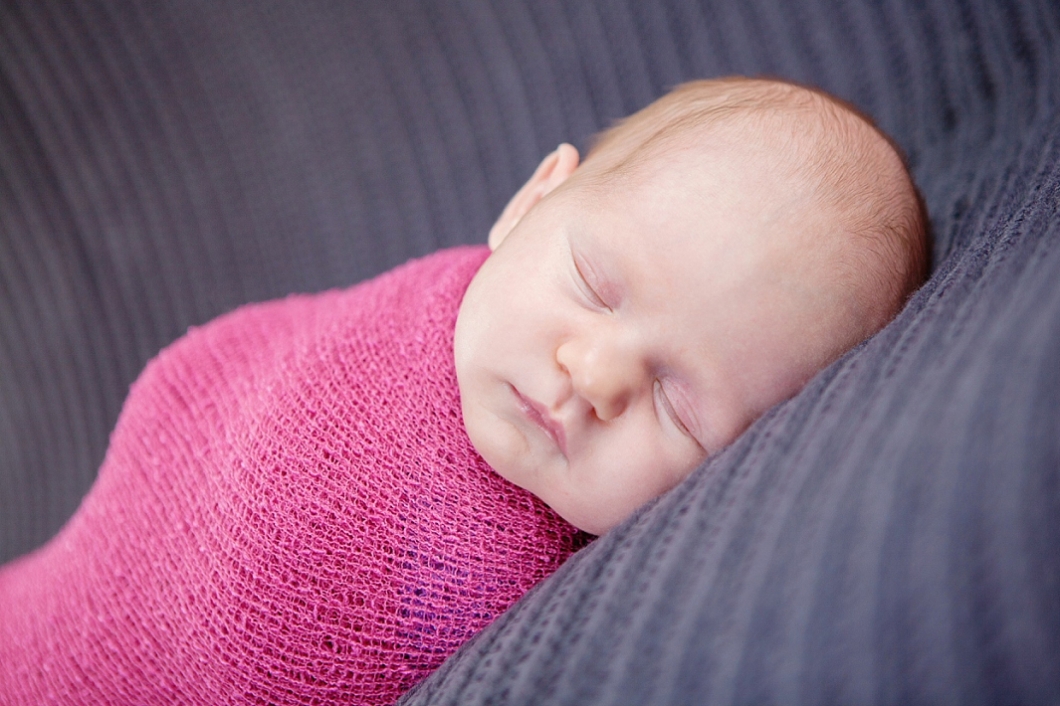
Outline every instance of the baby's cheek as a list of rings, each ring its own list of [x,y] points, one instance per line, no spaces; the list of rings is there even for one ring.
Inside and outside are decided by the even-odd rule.
[[[466,426],[468,434],[474,448],[493,470],[510,482],[527,489],[527,480],[524,465],[530,451],[526,440],[513,426],[482,410],[472,410],[465,413]]]
[[[698,443],[691,438],[683,437],[679,442],[670,444],[669,453],[667,457],[668,469],[660,469],[659,485],[656,495],[660,495],[679,485],[691,475],[709,456],[708,452]]]
[[[688,476],[701,460],[702,454],[692,440],[667,438],[666,434],[647,428],[630,437],[631,444],[614,443],[610,448],[606,474],[613,492],[631,512],[642,504],[668,491]]]

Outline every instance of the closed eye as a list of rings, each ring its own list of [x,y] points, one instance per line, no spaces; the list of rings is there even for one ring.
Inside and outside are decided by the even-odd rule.
[[[683,434],[691,440],[698,446],[703,447],[699,441],[691,432],[681,419],[670,399],[666,393],[665,387],[660,380],[655,380],[653,387],[653,398],[655,399],[656,409],[661,408],[665,414],[678,429]]]
[[[572,259],[577,277],[578,286],[591,304],[597,307],[610,310],[611,307],[607,304],[590,283],[590,278],[586,276],[585,270],[589,269],[579,262],[579,256],[572,254]]]

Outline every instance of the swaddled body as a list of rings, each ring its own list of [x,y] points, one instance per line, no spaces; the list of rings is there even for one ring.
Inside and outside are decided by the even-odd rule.
[[[148,365],[126,402],[96,483],[73,519],[49,545],[0,572],[0,703],[311,703],[390,703],[567,558],[586,539],[533,496],[496,475],[473,449],[464,429],[453,361],[453,333],[458,307],[469,281],[487,255],[486,248],[460,248],[435,254],[351,289],[245,307],[185,336]]]

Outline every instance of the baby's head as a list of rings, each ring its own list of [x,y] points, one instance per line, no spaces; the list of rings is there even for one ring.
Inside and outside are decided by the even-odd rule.
[[[603,134],[583,164],[573,146],[563,145],[546,158],[501,214],[488,239],[492,252],[471,283],[460,307],[454,344],[464,420],[474,447],[498,473],[541,498],[573,525],[597,535],[610,529],[643,503],[675,486],[706,457],[726,446],[767,409],[797,392],[814,374],[887,323],[926,275],[925,221],[914,186],[892,144],[864,118],[825,94],[781,82],[733,78],[685,84]]]

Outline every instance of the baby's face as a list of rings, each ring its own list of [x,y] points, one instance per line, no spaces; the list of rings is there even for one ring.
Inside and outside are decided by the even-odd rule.
[[[639,184],[608,193],[579,183],[578,173],[535,204],[502,239],[474,278],[460,307],[455,340],[456,365],[466,428],[478,452],[502,476],[537,495],[573,525],[599,535],[622,521],[638,506],[680,483],[703,459],[731,442],[765,410],[796,392],[809,377],[864,335],[831,285],[827,262],[839,256],[813,244],[813,231],[825,226],[807,209],[796,208],[798,187],[770,177],[768,166],[736,154],[724,164],[663,170]]]

